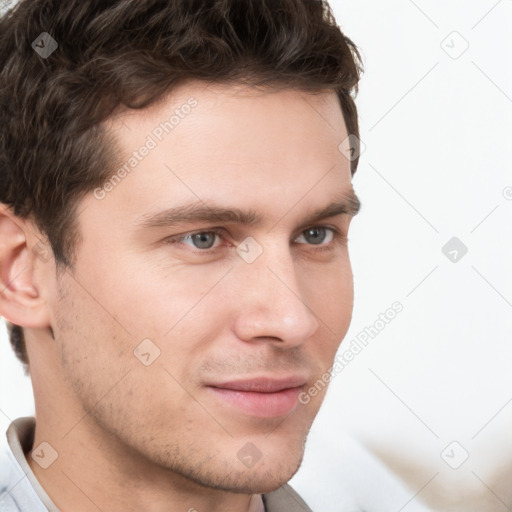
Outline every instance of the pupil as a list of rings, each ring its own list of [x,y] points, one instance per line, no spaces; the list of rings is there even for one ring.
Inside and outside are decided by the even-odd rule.
[[[311,228],[306,231],[306,236],[305,236],[309,243],[316,244],[321,244],[325,237],[325,229],[323,228]]]
[[[193,235],[194,244],[195,244],[197,248],[206,249],[210,248],[212,247],[215,240],[214,238],[214,234],[212,233],[200,233]]]

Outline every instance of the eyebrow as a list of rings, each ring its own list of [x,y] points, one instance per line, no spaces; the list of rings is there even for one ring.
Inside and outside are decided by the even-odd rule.
[[[254,226],[263,223],[264,218],[254,210],[249,209],[229,208],[214,206],[209,206],[204,202],[200,200],[188,204],[174,207],[159,212],[143,215],[137,219],[136,227],[142,229],[151,229],[203,222],[208,223],[227,223]],[[341,197],[331,202],[326,206],[313,211],[303,219],[304,224],[309,224],[327,218],[344,214],[354,217],[360,211],[361,203],[354,191],[351,189]]]

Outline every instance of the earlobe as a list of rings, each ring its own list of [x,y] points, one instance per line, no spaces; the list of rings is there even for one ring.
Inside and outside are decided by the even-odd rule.
[[[42,296],[35,281],[36,270],[44,264],[31,247],[33,236],[26,220],[18,217],[4,204],[0,204],[0,315],[13,324],[23,327],[41,328],[49,326],[49,316],[46,302]]]

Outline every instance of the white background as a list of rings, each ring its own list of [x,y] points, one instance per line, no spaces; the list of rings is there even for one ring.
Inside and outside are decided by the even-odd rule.
[[[512,272],[512,199],[511,145],[512,123],[512,0],[450,1],[433,0],[341,1],[331,2],[339,25],[362,51],[365,67],[358,98],[362,141],[366,147],[353,182],[363,208],[351,227],[350,248],[355,280],[355,308],[351,328],[339,352],[345,351],[354,337],[372,323],[397,300],[404,308],[332,381],[328,396],[310,434],[304,463],[292,483],[316,511],[365,510],[394,512],[424,510],[420,503],[441,511],[507,511],[512,505]],[[12,354],[2,325],[0,344],[0,428],[3,432],[12,418],[33,413],[30,383]],[[440,249],[455,236],[469,249],[455,264]]]

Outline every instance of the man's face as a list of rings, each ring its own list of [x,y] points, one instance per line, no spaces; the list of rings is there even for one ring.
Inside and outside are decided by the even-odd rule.
[[[311,216],[333,203],[346,202],[351,189],[350,162],[337,147],[348,136],[335,93],[313,95],[291,90],[264,93],[241,87],[191,83],[174,90],[171,96],[147,110],[125,113],[109,121],[107,128],[116,134],[124,154],[119,154],[119,168],[137,151],[138,155],[114,183],[87,195],[78,207],[82,237],[74,273],[66,272],[57,279],[51,306],[52,326],[64,373],[80,410],[88,412],[77,417],[98,443],[103,435],[113,460],[122,452],[142,469],[166,468],[203,485],[250,493],[270,491],[287,482],[300,466],[306,436],[325,394],[325,388],[304,405],[297,400],[299,392],[308,390],[332,365],[335,353],[349,326],[353,304],[353,282],[346,241],[351,215],[341,214],[310,220]],[[216,209],[248,212],[253,217],[251,224],[223,215],[207,220]],[[278,381],[292,376],[295,380],[280,384],[289,391],[262,393],[265,379]],[[182,210],[156,223],[150,220],[155,214],[178,206]],[[200,219],[178,220],[178,213],[194,217],[193,205],[204,210]],[[225,389],[244,387],[236,381],[262,379],[241,391]],[[161,126],[174,114],[168,133]]]

